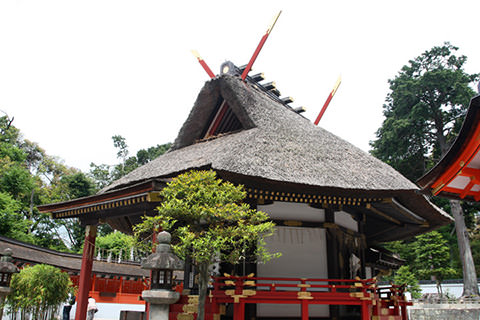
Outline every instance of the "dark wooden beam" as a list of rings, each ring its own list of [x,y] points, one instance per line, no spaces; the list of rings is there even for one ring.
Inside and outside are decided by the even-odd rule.
[[[378,209],[373,206],[369,203],[367,203],[366,206],[367,209],[371,212],[378,216],[382,217],[384,219],[394,223],[395,224],[400,226],[404,224],[403,223],[396,219],[392,217]]]
[[[326,228],[327,260],[328,278],[333,279],[339,279],[339,249],[337,235],[335,228]],[[325,223],[331,224],[335,224],[335,211],[331,208],[328,207],[324,209],[325,215]],[[334,305],[329,306],[330,315],[331,319],[338,319],[339,315],[339,307]]]

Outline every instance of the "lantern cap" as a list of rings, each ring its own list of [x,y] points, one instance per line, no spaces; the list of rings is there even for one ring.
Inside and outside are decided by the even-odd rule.
[[[2,254],[1,252],[0,265],[0,273],[11,273],[9,274],[17,273],[19,272],[18,268],[11,262],[13,253],[11,249],[10,248],[6,248]]]
[[[157,236],[156,241],[158,244],[156,248],[156,252],[151,254],[146,258],[142,260],[141,267],[144,269],[148,269],[153,270],[157,269],[170,270],[182,270],[184,267],[184,261],[179,258],[172,252],[170,242],[171,244],[171,234],[165,231],[161,231]]]

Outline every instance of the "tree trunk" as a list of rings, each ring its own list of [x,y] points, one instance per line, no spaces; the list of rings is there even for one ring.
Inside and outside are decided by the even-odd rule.
[[[36,189],[32,188],[30,197],[29,214],[29,218],[30,220],[33,216],[34,202],[34,198],[35,190]]]
[[[443,298],[443,294],[442,290],[441,283],[440,281],[436,279],[436,286],[437,292],[440,298]]]
[[[199,302],[198,307],[197,320],[204,320],[205,318],[205,303],[207,295],[208,284],[209,280],[209,272],[208,268],[210,263],[206,262],[208,263],[203,263],[199,264]]]
[[[476,272],[472,254],[470,246],[469,239],[466,227],[462,208],[458,200],[450,200],[451,212],[454,218],[456,231],[458,242],[460,258],[462,265],[463,274],[464,290],[462,296],[466,296],[479,295]]]

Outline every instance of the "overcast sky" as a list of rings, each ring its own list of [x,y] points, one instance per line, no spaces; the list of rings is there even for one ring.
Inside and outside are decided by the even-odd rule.
[[[480,1],[254,1],[133,1],[1,0],[0,5],[0,110],[15,118],[14,123],[24,134],[24,138],[37,142],[51,155],[58,156],[68,165],[88,171],[90,162],[112,164],[117,163],[111,137],[118,134],[126,138],[132,155],[139,149],[173,141],[190,110],[200,89],[209,78],[189,50],[196,48],[216,74],[222,62],[229,60],[238,65],[246,64],[276,13],[284,10],[254,66],[254,72],[264,72],[268,81],[275,81],[283,96],[292,96],[295,100],[292,106],[306,106],[306,118],[314,120],[340,74],[342,83],[321,122],[321,126],[366,151],[383,119],[382,106],[388,91],[388,83],[407,62],[432,47],[448,41],[460,48],[460,53],[469,57],[465,70],[470,73],[480,72],[480,45],[478,37],[478,17]]]

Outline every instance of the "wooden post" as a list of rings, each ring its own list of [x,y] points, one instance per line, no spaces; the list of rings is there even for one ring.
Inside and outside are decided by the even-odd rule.
[[[119,279],[120,282],[119,291],[120,294],[123,293],[123,282],[124,280],[122,276],[120,276]]]
[[[402,302],[401,309],[401,319],[404,320],[408,320],[407,308],[405,304],[403,303]]]
[[[80,274],[79,285],[79,289],[77,297],[77,305],[75,317],[75,320],[85,320],[86,318],[89,291],[91,287],[91,279],[92,275],[93,259],[95,248],[96,233],[97,229],[96,225],[87,225],[86,227],[84,245],[81,267]]]
[[[238,303],[234,303],[234,311],[233,320],[244,320],[245,316],[245,305],[244,301],[240,300]]]
[[[326,229],[327,255],[328,279],[338,279],[340,274],[339,269],[339,251],[336,233],[336,229]],[[333,209],[329,208],[324,208],[325,216],[325,223],[335,224],[335,213]],[[338,305],[329,305],[330,318],[335,320],[339,318],[340,310]]]
[[[360,278],[365,279],[366,277],[366,271],[365,254],[365,250],[363,240],[361,244],[360,243],[360,248],[358,248],[358,257],[360,260],[361,267],[360,268]],[[365,237],[365,228],[366,218],[365,214],[359,214],[356,216],[354,216],[354,218],[357,223],[358,231],[362,236],[362,237]]]
[[[94,273],[92,276],[90,291],[96,291],[95,288],[96,279],[96,275]]]
[[[308,320],[309,318],[308,304],[306,300],[307,299],[303,299],[301,303],[301,314],[302,320]]]
[[[362,301],[361,310],[361,320],[369,320],[371,319],[370,315],[369,306],[368,302],[365,300]]]

